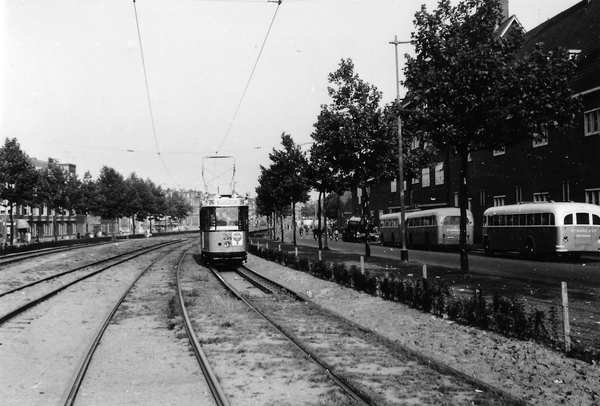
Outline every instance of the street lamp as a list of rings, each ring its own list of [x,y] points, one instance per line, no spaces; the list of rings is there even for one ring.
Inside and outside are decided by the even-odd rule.
[[[406,234],[405,211],[404,181],[403,164],[403,154],[402,131],[402,121],[399,112],[398,114],[398,130],[399,152],[399,170],[398,185],[400,201],[401,220],[400,225],[402,237],[401,257],[401,261],[408,262],[408,251],[406,247]],[[397,36],[395,36],[395,40],[389,43],[395,45],[396,71],[396,85],[397,93],[396,102],[399,109],[400,107],[399,71],[398,54],[398,44],[410,44],[410,41],[398,41]]]

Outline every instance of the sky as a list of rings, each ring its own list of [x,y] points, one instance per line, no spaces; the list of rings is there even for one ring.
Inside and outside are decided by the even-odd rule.
[[[103,166],[111,167],[126,177],[133,173],[164,188],[206,190],[202,172],[204,157],[218,155],[231,156],[235,162],[235,190],[254,197],[261,166],[270,166],[269,153],[281,147],[281,133],[289,134],[306,151],[310,148],[312,131],[322,105],[332,103],[327,92],[328,74],[337,70],[341,59],[352,58],[358,75],[383,93],[383,105],[396,99],[396,66],[393,40],[409,41],[414,28],[414,16],[424,3],[429,11],[435,10],[438,0],[283,0],[280,4],[266,0],[150,0],[40,0],[2,0],[0,7],[0,138],[16,138],[25,154],[44,161],[50,158],[76,165],[79,178],[88,170],[96,180]],[[509,10],[527,31],[575,4],[580,0],[509,0]],[[399,64],[402,71],[403,55],[412,51],[412,45],[399,45]]]

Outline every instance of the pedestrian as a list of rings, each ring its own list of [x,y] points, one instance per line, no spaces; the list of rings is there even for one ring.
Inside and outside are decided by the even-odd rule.
[[[336,228],[334,232],[334,237],[335,241],[338,241],[339,232]]]

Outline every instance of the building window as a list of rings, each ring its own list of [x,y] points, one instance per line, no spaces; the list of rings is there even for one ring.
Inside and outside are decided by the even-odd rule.
[[[542,125],[541,130],[540,132],[535,132],[533,136],[533,148],[536,148],[548,145],[548,130],[547,125]]]
[[[598,205],[600,205],[600,189],[587,189],[585,192],[586,199],[586,203]]]
[[[430,168],[423,168],[422,171],[421,175],[422,179],[422,187],[429,187],[430,185]]]
[[[497,156],[504,155],[506,151],[506,149],[505,147],[501,147],[501,148],[493,150],[493,156]]]
[[[444,184],[444,164],[442,163],[438,163],[435,167],[435,184],[438,185]]]
[[[486,203],[486,199],[485,190],[481,189],[479,192],[480,207],[485,207]]]
[[[584,132],[586,136],[600,133],[600,108],[595,110],[589,111],[584,113]]]
[[[419,184],[419,176],[417,173],[416,176],[415,174],[413,178],[412,176],[411,183],[414,184]]]
[[[505,200],[506,196],[504,195],[500,196],[494,196],[494,207],[503,206],[505,205]]]
[[[416,137],[413,137],[411,143],[411,150],[413,150],[419,148],[420,144],[420,139]]]
[[[397,179],[395,179],[390,182],[390,192],[393,193],[397,192]]]
[[[533,201],[536,202],[545,202],[549,201],[549,193],[547,192],[541,192],[539,193],[534,193],[533,196]]]

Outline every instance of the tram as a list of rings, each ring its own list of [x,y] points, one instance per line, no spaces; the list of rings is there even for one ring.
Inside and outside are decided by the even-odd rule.
[[[200,211],[200,241],[202,256],[207,262],[243,262],[247,260],[248,238],[248,199],[235,194],[229,196],[211,195],[203,199]]]
[[[248,196],[243,197],[235,192],[233,180],[235,176],[235,159],[230,156],[212,156],[203,158],[202,173],[206,191],[202,198],[200,210],[200,239],[201,255],[204,260],[215,263],[228,263],[233,264],[246,261],[249,242]]]

